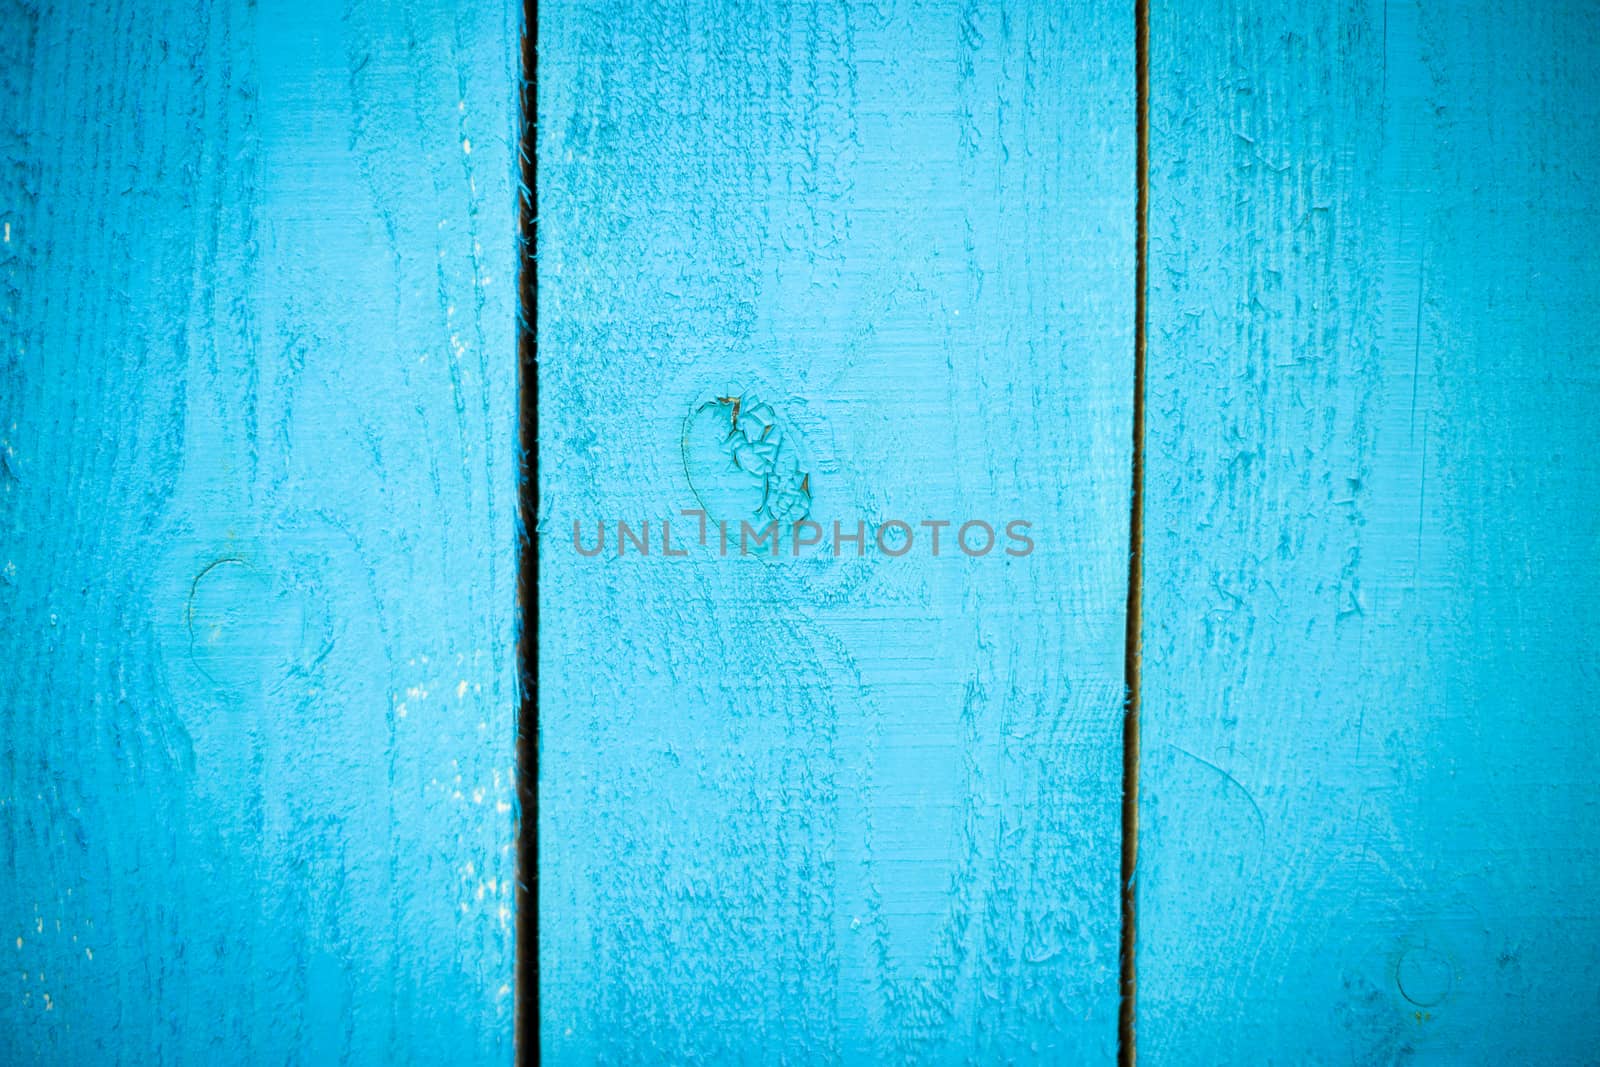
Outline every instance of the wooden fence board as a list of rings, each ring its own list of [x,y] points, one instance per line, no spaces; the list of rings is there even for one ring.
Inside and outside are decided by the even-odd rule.
[[[8,680],[0,690],[0,902],[8,992],[0,1002],[0,1062],[503,1063],[510,1061],[513,752],[514,126],[517,7],[162,1],[32,4],[0,1],[0,539],[0,657]]]
[[[1139,1056],[1150,1063],[1594,1062],[1600,923],[1595,914],[1600,795],[1594,774],[1600,469],[1591,446],[1600,405],[1594,157],[1600,145],[1600,23],[1592,5],[1380,2],[1290,6],[1247,2],[1152,5],[1151,270],[1139,956]]]
[[[541,600],[540,803],[543,1048],[549,1062],[1083,1062],[1109,1059],[1115,1046],[1118,828],[1133,299],[1133,20],[1116,6],[826,2],[805,7],[708,2],[590,5],[541,4],[539,65]],[[900,518],[916,529],[907,555],[767,561],[719,559],[681,508],[737,521],[746,484],[718,449],[738,418],[774,420],[825,531]],[[937,559],[922,520],[1032,521],[1034,553],[966,559],[946,540]],[[650,524],[653,554],[617,556],[617,520]],[[574,551],[573,522],[593,549],[596,521],[611,526],[605,554],[590,560]],[[688,557],[661,558],[661,519]]]

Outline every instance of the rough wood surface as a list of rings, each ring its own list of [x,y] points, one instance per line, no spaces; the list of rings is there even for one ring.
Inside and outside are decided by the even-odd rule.
[[[549,1062],[1107,1062],[1115,1045],[1120,724],[1131,388],[1133,237],[1132,19],[1118,6],[826,2],[807,6],[683,2],[589,5],[553,0],[540,10],[541,911],[544,1051]],[[772,420],[809,475],[810,514],[820,523],[1026,518],[1035,524],[1032,556],[971,558],[920,547],[897,559],[722,560],[693,542],[694,519],[673,523],[685,558],[661,558],[659,522],[696,506],[732,519],[738,481],[693,413],[732,419],[715,397],[744,397],[742,418]],[[571,531],[619,521],[651,524],[652,555],[579,557]]]
[[[1120,749],[1133,320],[1133,24],[1131,4],[546,2],[541,13],[540,173],[542,1046],[548,1063],[1108,1063],[1115,1053]],[[0,954],[9,954],[0,1063],[506,1063],[512,1026],[515,5],[0,1]],[[1594,781],[1600,466],[1588,448],[1600,407],[1600,188],[1600,15],[1580,4],[1348,0],[1322,5],[1152,4],[1151,214],[1138,1025],[1149,1063],[1594,1062],[1600,953],[1600,788]],[[732,522],[910,523],[911,551],[753,561],[695,544],[691,507]],[[952,546],[964,520],[1031,522],[1034,553],[970,558]],[[619,557],[618,521],[649,538]],[[926,521],[951,520],[933,558]]]
[[[1592,5],[1386,2],[1290,5],[1243,2],[1153,5],[1148,490],[1145,553],[1143,828],[1140,867],[1140,1060],[1152,1063],[1592,1063],[1600,1044],[1595,991],[1600,972],[1600,791],[1594,772],[1600,468],[1592,447],[1600,403],[1599,227],[1600,16]]]
[[[39,5],[0,0],[0,605],[0,897],[7,992],[0,999],[0,1063],[502,1063],[510,1060],[512,827],[513,197],[516,10],[512,5],[92,2]]]

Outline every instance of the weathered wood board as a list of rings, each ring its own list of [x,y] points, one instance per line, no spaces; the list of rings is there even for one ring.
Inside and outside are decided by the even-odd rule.
[[[1116,1046],[1119,823],[1134,307],[1134,10],[1099,4],[545,2],[540,15],[540,1039],[546,1062],[1110,1062]],[[0,1],[0,924],[11,977],[0,1013],[0,1062],[506,1063],[512,1055],[516,115],[519,5]],[[1599,416],[1600,14],[1579,5],[1343,1],[1326,5],[1152,5],[1138,1050],[1147,1063],[1591,1062],[1600,1043],[1600,787],[1594,779],[1600,467],[1589,446]],[[780,523],[780,559],[738,558],[739,520]],[[699,542],[693,509],[735,524],[732,559]],[[995,549],[974,558],[954,540],[968,519],[997,528]],[[791,558],[799,517],[818,523],[820,545]],[[1033,551],[1011,555],[1010,521],[1028,522]]]
[[[1134,244],[1133,20],[1117,5],[632,3],[592,5],[550,0],[539,11],[540,905],[543,1052],[548,1062],[1107,1062],[1114,1055],[1117,993],[1120,720],[1127,561]],[[779,499],[804,482],[811,516],[827,532],[902,520],[915,529],[908,553],[770,559],[720,558],[682,508],[732,522],[751,512],[723,439],[754,424],[795,458]],[[968,558],[950,545],[935,559],[924,520],[1031,521],[1034,552]],[[650,526],[650,555],[616,539],[617,521]],[[586,550],[606,524],[606,551],[587,559],[573,545],[576,521]],[[663,558],[662,519],[686,557]]]
[[[0,3],[0,607],[0,909],[6,992],[0,999],[0,1063],[509,1063],[513,844],[514,199],[517,8],[513,5],[110,2]]]
[[[1600,782],[1595,778],[1597,618],[1600,614],[1600,464],[1593,447],[1600,410],[1600,186],[1600,14],[1592,4],[1360,2],[1289,5],[1242,2],[1153,5],[1151,18],[1150,319],[1138,1027],[1142,1063],[1592,1063],[1600,1047],[1596,992],[1600,971]]]

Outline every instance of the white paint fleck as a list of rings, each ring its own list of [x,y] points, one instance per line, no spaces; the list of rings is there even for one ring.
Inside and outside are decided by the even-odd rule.
[[[464,154],[470,155],[471,151],[471,144],[470,139],[466,139],[464,138],[462,142],[462,147]]]
[[[461,680],[457,687],[456,694],[458,701],[463,700],[469,688],[469,683],[465,680]]]

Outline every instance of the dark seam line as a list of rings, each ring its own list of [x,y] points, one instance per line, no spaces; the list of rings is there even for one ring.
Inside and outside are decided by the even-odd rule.
[[[538,620],[539,616],[538,499],[537,248],[537,0],[523,0],[524,27],[521,43],[521,81],[519,98],[518,311],[518,379],[519,441],[517,546],[517,682],[516,767],[518,804],[514,1045],[516,1063],[527,1066],[540,1063],[540,1016],[538,906]]]
[[[1120,888],[1118,1067],[1134,1067],[1136,1056],[1138,803],[1139,797],[1141,631],[1147,297],[1149,88],[1148,0],[1135,0],[1136,130],[1136,240],[1134,370],[1132,409],[1132,447],[1128,579],[1124,663],[1125,703],[1123,727]]]

